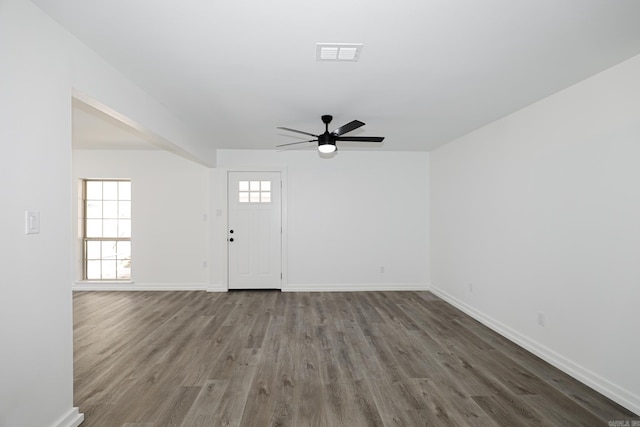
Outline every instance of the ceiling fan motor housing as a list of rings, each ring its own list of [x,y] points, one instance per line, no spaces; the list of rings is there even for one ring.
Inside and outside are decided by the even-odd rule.
[[[328,132],[318,135],[318,145],[332,144],[335,145],[336,141],[336,136]]]

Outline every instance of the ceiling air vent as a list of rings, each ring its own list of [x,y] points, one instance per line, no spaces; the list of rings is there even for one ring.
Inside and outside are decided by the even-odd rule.
[[[344,61],[355,62],[359,60],[360,55],[363,45],[362,43],[317,43],[316,48],[316,61]]]

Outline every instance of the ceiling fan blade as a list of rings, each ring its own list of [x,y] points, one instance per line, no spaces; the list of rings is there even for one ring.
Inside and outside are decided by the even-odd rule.
[[[339,136],[352,131],[360,127],[365,125],[366,124],[358,120],[353,120],[353,121],[342,126],[331,132],[333,135],[337,135]]]
[[[277,129],[285,130],[289,131],[303,134],[311,136],[317,137],[317,135],[303,131],[293,129],[285,127],[277,127]]]
[[[373,137],[363,136],[359,136],[357,137],[337,137],[336,140],[341,141],[345,141],[364,142],[382,142],[384,139],[384,137]]]
[[[316,142],[318,141],[317,139],[315,140],[301,141],[297,142],[289,143],[278,145],[275,147],[280,147],[292,145],[311,142]]]

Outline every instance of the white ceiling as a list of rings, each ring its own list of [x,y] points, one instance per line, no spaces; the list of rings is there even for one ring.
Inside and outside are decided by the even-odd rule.
[[[640,1],[634,0],[376,0],[240,0],[236,1],[192,0],[170,1],[148,0],[31,0],[192,127],[211,135],[211,145],[220,148],[272,149],[275,145],[305,139],[275,128],[280,125],[317,134],[324,130],[320,115],[333,114],[335,128],[356,118],[367,124],[349,135],[386,136],[382,150],[430,150],[640,53]],[[315,61],[317,42],[364,43],[359,62],[328,63]],[[74,122],[94,120],[83,113],[74,115]],[[73,126],[86,134],[88,123],[77,123]]]

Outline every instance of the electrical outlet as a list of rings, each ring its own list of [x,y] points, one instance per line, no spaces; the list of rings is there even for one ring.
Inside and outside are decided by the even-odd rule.
[[[545,313],[541,312],[538,312],[537,315],[537,323],[541,326],[545,326],[546,324],[546,317]]]

